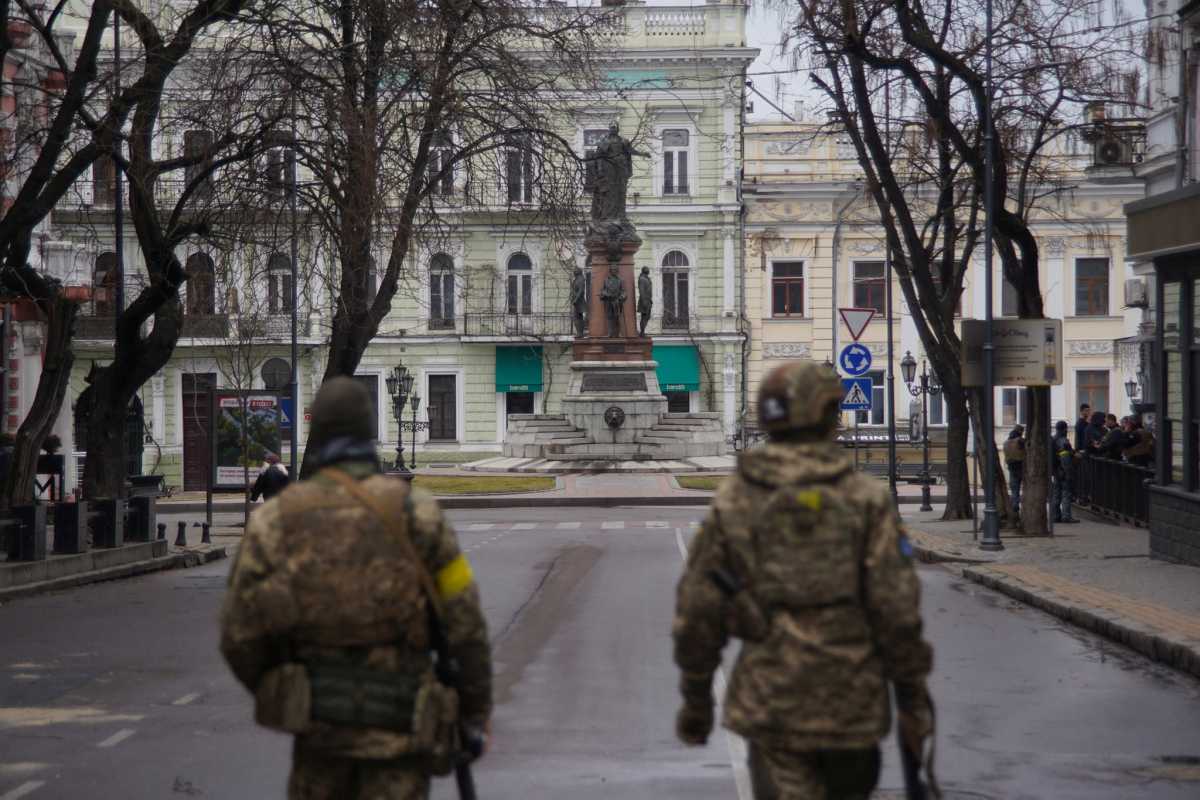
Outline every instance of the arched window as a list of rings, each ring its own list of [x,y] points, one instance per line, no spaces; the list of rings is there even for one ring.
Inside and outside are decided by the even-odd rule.
[[[430,280],[430,298],[429,329],[454,328],[455,315],[454,266],[453,258],[444,253],[437,253],[431,258],[429,266]]]
[[[273,314],[288,313],[292,310],[292,269],[290,259],[281,253],[273,253],[268,260],[268,304],[269,312]]]
[[[109,316],[115,314],[115,294],[117,275],[117,262],[115,252],[105,252],[97,256],[94,267],[93,278],[93,314],[99,316]]]
[[[507,313],[513,315],[520,314],[527,315],[532,313],[532,262],[527,254],[519,252],[509,257],[507,264],[507,284],[506,301]]]
[[[198,252],[188,256],[185,267],[188,276],[186,313],[190,315],[215,315],[215,287],[214,264],[210,256],[204,253]]]
[[[663,301],[662,328],[687,328],[689,316],[689,261],[685,253],[678,250],[672,250],[663,257],[662,264]]]

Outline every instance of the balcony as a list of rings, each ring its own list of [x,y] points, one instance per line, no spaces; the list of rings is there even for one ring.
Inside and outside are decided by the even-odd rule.
[[[463,336],[470,337],[522,338],[571,338],[574,334],[570,312],[542,312],[527,314],[511,314],[495,312],[469,313],[464,315],[465,328]]]
[[[115,321],[115,316],[109,315],[80,314],[76,320],[75,335],[76,339],[88,339],[109,340],[114,339]]]
[[[225,314],[191,314],[184,316],[181,334],[181,338],[210,338],[223,339],[228,337],[230,330],[229,317]]]

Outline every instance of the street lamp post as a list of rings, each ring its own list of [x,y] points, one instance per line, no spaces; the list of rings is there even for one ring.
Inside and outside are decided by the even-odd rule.
[[[428,422],[418,422],[417,418],[417,414],[421,401],[420,394],[414,391],[411,397],[410,404],[412,415],[411,427],[412,433],[412,441],[410,450],[411,468],[414,472],[416,468],[416,435],[419,430],[423,430],[428,428]]]
[[[404,410],[412,389],[414,377],[402,363],[395,366],[385,379],[387,390],[392,399],[392,406],[393,414],[398,426],[396,455],[393,470],[400,473],[407,473],[403,452]],[[414,394],[413,398],[414,410],[419,400]]]
[[[907,351],[901,362],[902,376],[910,394],[915,398],[920,397],[922,401],[922,421],[921,425],[922,435],[923,465],[920,479],[922,486],[922,496],[921,511],[932,511],[930,485],[932,480],[930,472],[929,453],[930,442],[928,421],[929,419],[928,406],[930,394],[937,397],[942,389],[935,374],[931,376],[928,372],[926,359],[922,358],[920,381],[919,386],[914,386],[916,362],[910,351]]]
[[[1136,413],[1137,411],[1135,400],[1139,395],[1140,386],[1138,381],[1132,378],[1125,382],[1124,386],[1131,404],[1131,410]]]

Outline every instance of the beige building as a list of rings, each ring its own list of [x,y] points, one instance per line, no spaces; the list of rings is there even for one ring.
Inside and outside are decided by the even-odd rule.
[[[871,412],[846,413],[844,422],[876,437],[886,432],[886,271],[883,235],[873,202],[864,194],[851,142],[820,129],[819,123],[760,123],[747,127],[745,143],[746,267],[744,276],[751,345],[747,372],[751,397],[764,372],[790,358],[831,359],[852,339],[836,313],[839,307],[872,307],[877,313],[861,338],[872,353],[873,405]],[[1136,357],[1118,341],[1135,333],[1141,313],[1126,307],[1126,280],[1133,277],[1125,262],[1125,223],[1121,207],[1141,191],[1128,167],[1094,168],[1091,145],[1073,140],[1063,161],[1071,171],[1057,202],[1038,216],[1035,226],[1042,254],[1040,279],[1047,316],[1064,320],[1065,383],[1052,389],[1052,414],[1073,421],[1081,401],[1122,416],[1131,406],[1124,385],[1136,372]],[[923,352],[897,281],[893,288],[894,375],[899,436],[906,435],[912,399],[902,381],[899,362],[909,350],[920,362]],[[983,264],[980,257],[970,266],[960,308],[963,318],[984,317]],[[1020,389],[997,388],[996,419],[999,432],[1024,419]],[[997,260],[994,291],[997,316],[1016,315],[1016,296],[1002,281]],[[941,402],[931,402],[930,426],[946,424]]]

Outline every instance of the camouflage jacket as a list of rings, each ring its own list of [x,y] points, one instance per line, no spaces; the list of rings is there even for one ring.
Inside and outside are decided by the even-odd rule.
[[[377,515],[320,472],[310,481],[293,484],[253,513],[233,566],[221,613],[221,650],[237,678],[253,693],[266,671],[287,662],[340,664],[374,670],[430,675],[432,661],[426,597],[416,588],[419,574],[394,536],[383,530]],[[486,625],[470,568],[434,498],[407,483],[375,474],[372,465],[351,462],[328,467],[348,473],[394,510],[395,518],[410,520],[409,537],[437,584],[449,648],[461,667],[460,706],[464,722],[482,725],[491,712],[491,662]],[[296,743],[302,749],[355,758],[391,758],[407,748],[401,734],[374,728],[351,728],[316,723]]]
[[[766,635],[757,641],[744,641],[728,688],[723,719],[725,726],[754,741],[789,750],[872,747],[890,729],[888,682],[923,691],[932,651],[922,638],[918,582],[887,491],[878,481],[854,472],[847,458],[830,442],[800,444],[771,443],[742,455],[737,472],[723,483],[690,550],[687,566],[678,586],[674,627],[675,659],[688,683],[711,681],[728,637],[740,635],[731,602],[710,576],[718,567],[735,576],[768,619]]]

